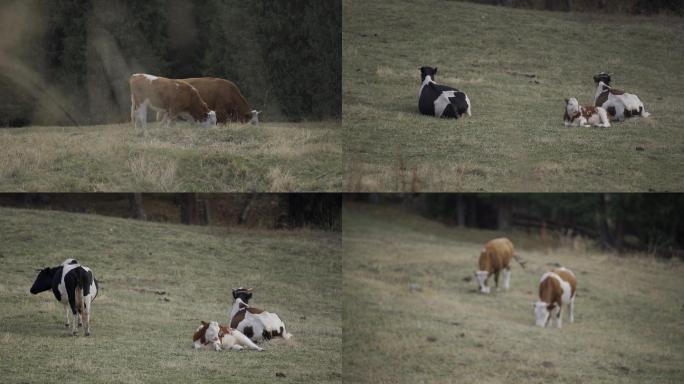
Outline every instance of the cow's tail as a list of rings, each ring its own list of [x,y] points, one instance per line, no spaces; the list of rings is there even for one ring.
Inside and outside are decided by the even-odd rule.
[[[523,260],[521,256],[517,254],[514,254],[513,257],[524,270],[527,262],[524,260]]]

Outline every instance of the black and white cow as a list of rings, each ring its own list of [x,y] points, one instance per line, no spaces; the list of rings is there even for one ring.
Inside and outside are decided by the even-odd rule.
[[[613,120],[618,120],[622,121],[626,118],[638,116],[645,117],[651,116],[645,109],[644,105],[638,96],[610,87],[611,77],[606,71],[593,76],[593,78],[597,86],[594,98],[594,105],[597,107],[603,107],[607,112],[609,117]]]
[[[76,259],[67,259],[59,266],[51,268],[49,267],[42,269],[39,273],[30,290],[32,294],[43,292],[51,289],[56,299],[64,305],[64,322],[65,326],[69,327],[68,306],[72,309],[73,320],[71,331],[73,335],[77,335],[78,331],[77,327],[83,325],[85,329],[85,335],[90,336],[90,326],[91,304],[97,295],[98,289],[98,284],[91,270],[87,267],[80,265]]]
[[[282,337],[285,339],[290,339],[292,335],[288,333],[283,322],[277,314],[265,311],[261,309],[249,306],[248,303],[252,296],[251,289],[241,288],[233,289],[232,293],[234,301],[230,314],[230,328],[236,329],[241,332],[253,341],[258,342],[265,340],[269,340],[275,337]]]
[[[434,80],[437,72],[437,68],[427,67],[420,67],[422,84],[419,93],[419,98],[418,102],[420,113],[437,117],[452,118],[458,118],[465,114],[471,117],[471,110],[470,101],[467,95],[457,89],[442,85],[437,84]]]

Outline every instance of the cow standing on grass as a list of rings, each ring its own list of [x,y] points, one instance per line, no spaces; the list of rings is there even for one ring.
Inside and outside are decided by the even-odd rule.
[[[539,288],[539,301],[533,304],[535,308],[536,325],[542,327],[546,327],[551,318],[555,318],[557,328],[561,328],[562,318],[562,305],[567,304],[569,311],[569,322],[574,323],[574,302],[576,290],[576,279],[574,273],[567,268],[561,267],[546,273],[541,277]]]
[[[420,113],[436,117],[453,118],[458,118],[465,114],[471,117],[471,110],[469,98],[466,94],[454,88],[447,86],[437,84],[434,80],[437,72],[437,68],[427,67],[420,67],[422,84],[418,94],[419,98],[418,103]]]
[[[475,276],[480,288],[480,292],[487,294],[490,292],[490,287],[487,286],[487,282],[490,276],[494,274],[495,283],[498,290],[498,285],[499,273],[503,270],[504,278],[504,289],[509,289],[510,285],[510,264],[512,257],[524,268],[525,264],[522,260],[515,252],[512,242],[506,238],[499,238],[488,241],[482,249],[478,262],[479,270],[475,272]]]
[[[232,291],[234,301],[230,316],[230,327],[240,331],[252,340],[258,342],[265,340],[269,340],[275,337],[281,337],[288,340],[291,336],[287,331],[284,324],[277,314],[268,312],[260,309],[248,306],[248,302],[252,296],[251,289],[247,289],[240,287]]]
[[[64,325],[69,327],[68,307],[71,308],[73,319],[71,333],[75,336],[78,332],[78,326],[84,325],[86,337],[90,335],[91,304],[97,295],[98,289],[97,281],[94,277],[92,272],[88,267],[82,266],[74,259],[67,259],[60,266],[52,268],[48,267],[41,270],[40,271],[30,290],[32,294],[43,292],[51,289],[56,299],[64,305]]]
[[[158,112],[164,112],[162,124],[168,128],[172,120],[176,120],[180,116],[189,117],[205,126],[216,125],[216,113],[208,108],[207,104],[203,101],[196,89],[186,82],[145,74],[135,74],[130,77],[129,81],[131,92],[131,119],[135,129],[139,121],[144,129],[147,122],[147,108],[149,107]]]

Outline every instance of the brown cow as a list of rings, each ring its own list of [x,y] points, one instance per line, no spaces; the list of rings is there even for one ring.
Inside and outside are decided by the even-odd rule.
[[[561,329],[562,316],[562,305],[567,303],[569,310],[569,319],[570,323],[574,322],[574,302],[576,290],[576,278],[573,272],[567,268],[561,267],[546,273],[541,277],[539,288],[539,294],[540,300],[534,304],[535,309],[536,325],[544,327],[548,324],[551,318],[555,317],[557,327]]]
[[[233,82],[224,79],[209,77],[203,77],[201,78],[194,78],[178,79],[186,82],[196,88],[202,98],[212,110],[216,111],[217,122],[222,124],[231,121],[235,121],[245,123],[258,124],[258,116],[261,112],[256,110],[252,110],[241,93],[239,89]],[[161,114],[157,114],[158,121]]]
[[[503,269],[504,277],[504,288],[509,290],[510,280],[510,262],[513,257],[524,269],[524,263],[519,256],[515,254],[514,248],[512,242],[506,238],[497,238],[487,242],[481,250],[479,261],[479,270],[475,272],[475,276],[480,287],[480,292],[485,293],[489,293],[490,289],[487,285],[488,278],[493,274],[495,278],[495,283],[498,290],[498,282],[499,274]]]
[[[196,121],[202,122],[204,126],[216,125],[216,113],[207,106],[196,89],[186,82],[144,74],[135,74],[130,77],[129,81],[131,92],[131,118],[135,129],[139,121],[144,129],[147,121],[147,107],[166,113],[164,118],[166,127],[180,115],[189,115]]]

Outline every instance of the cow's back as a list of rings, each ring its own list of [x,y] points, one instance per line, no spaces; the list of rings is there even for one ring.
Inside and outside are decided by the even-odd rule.
[[[493,270],[498,270],[508,266],[514,253],[513,243],[507,238],[496,238],[486,243],[484,247],[484,251],[482,256],[486,255]],[[479,264],[484,264],[482,259]]]
[[[251,116],[251,109],[237,86],[233,82],[224,79],[209,77],[201,78],[190,78],[182,80],[193,86],[199,93],[203,100],[207,103],[208,107],[216,112],[218,122],[223,123],[230,121],[236,121],[245,122],[250,120]]]
[[[166,108],[171,105],[173,97],[178,93],[173,89],[175,85],[173,80],[161,77],[153,76],[142,74],[135,74],[130,77],[129,82],[132,96],[136,107],[148,99],[153,107]]]

